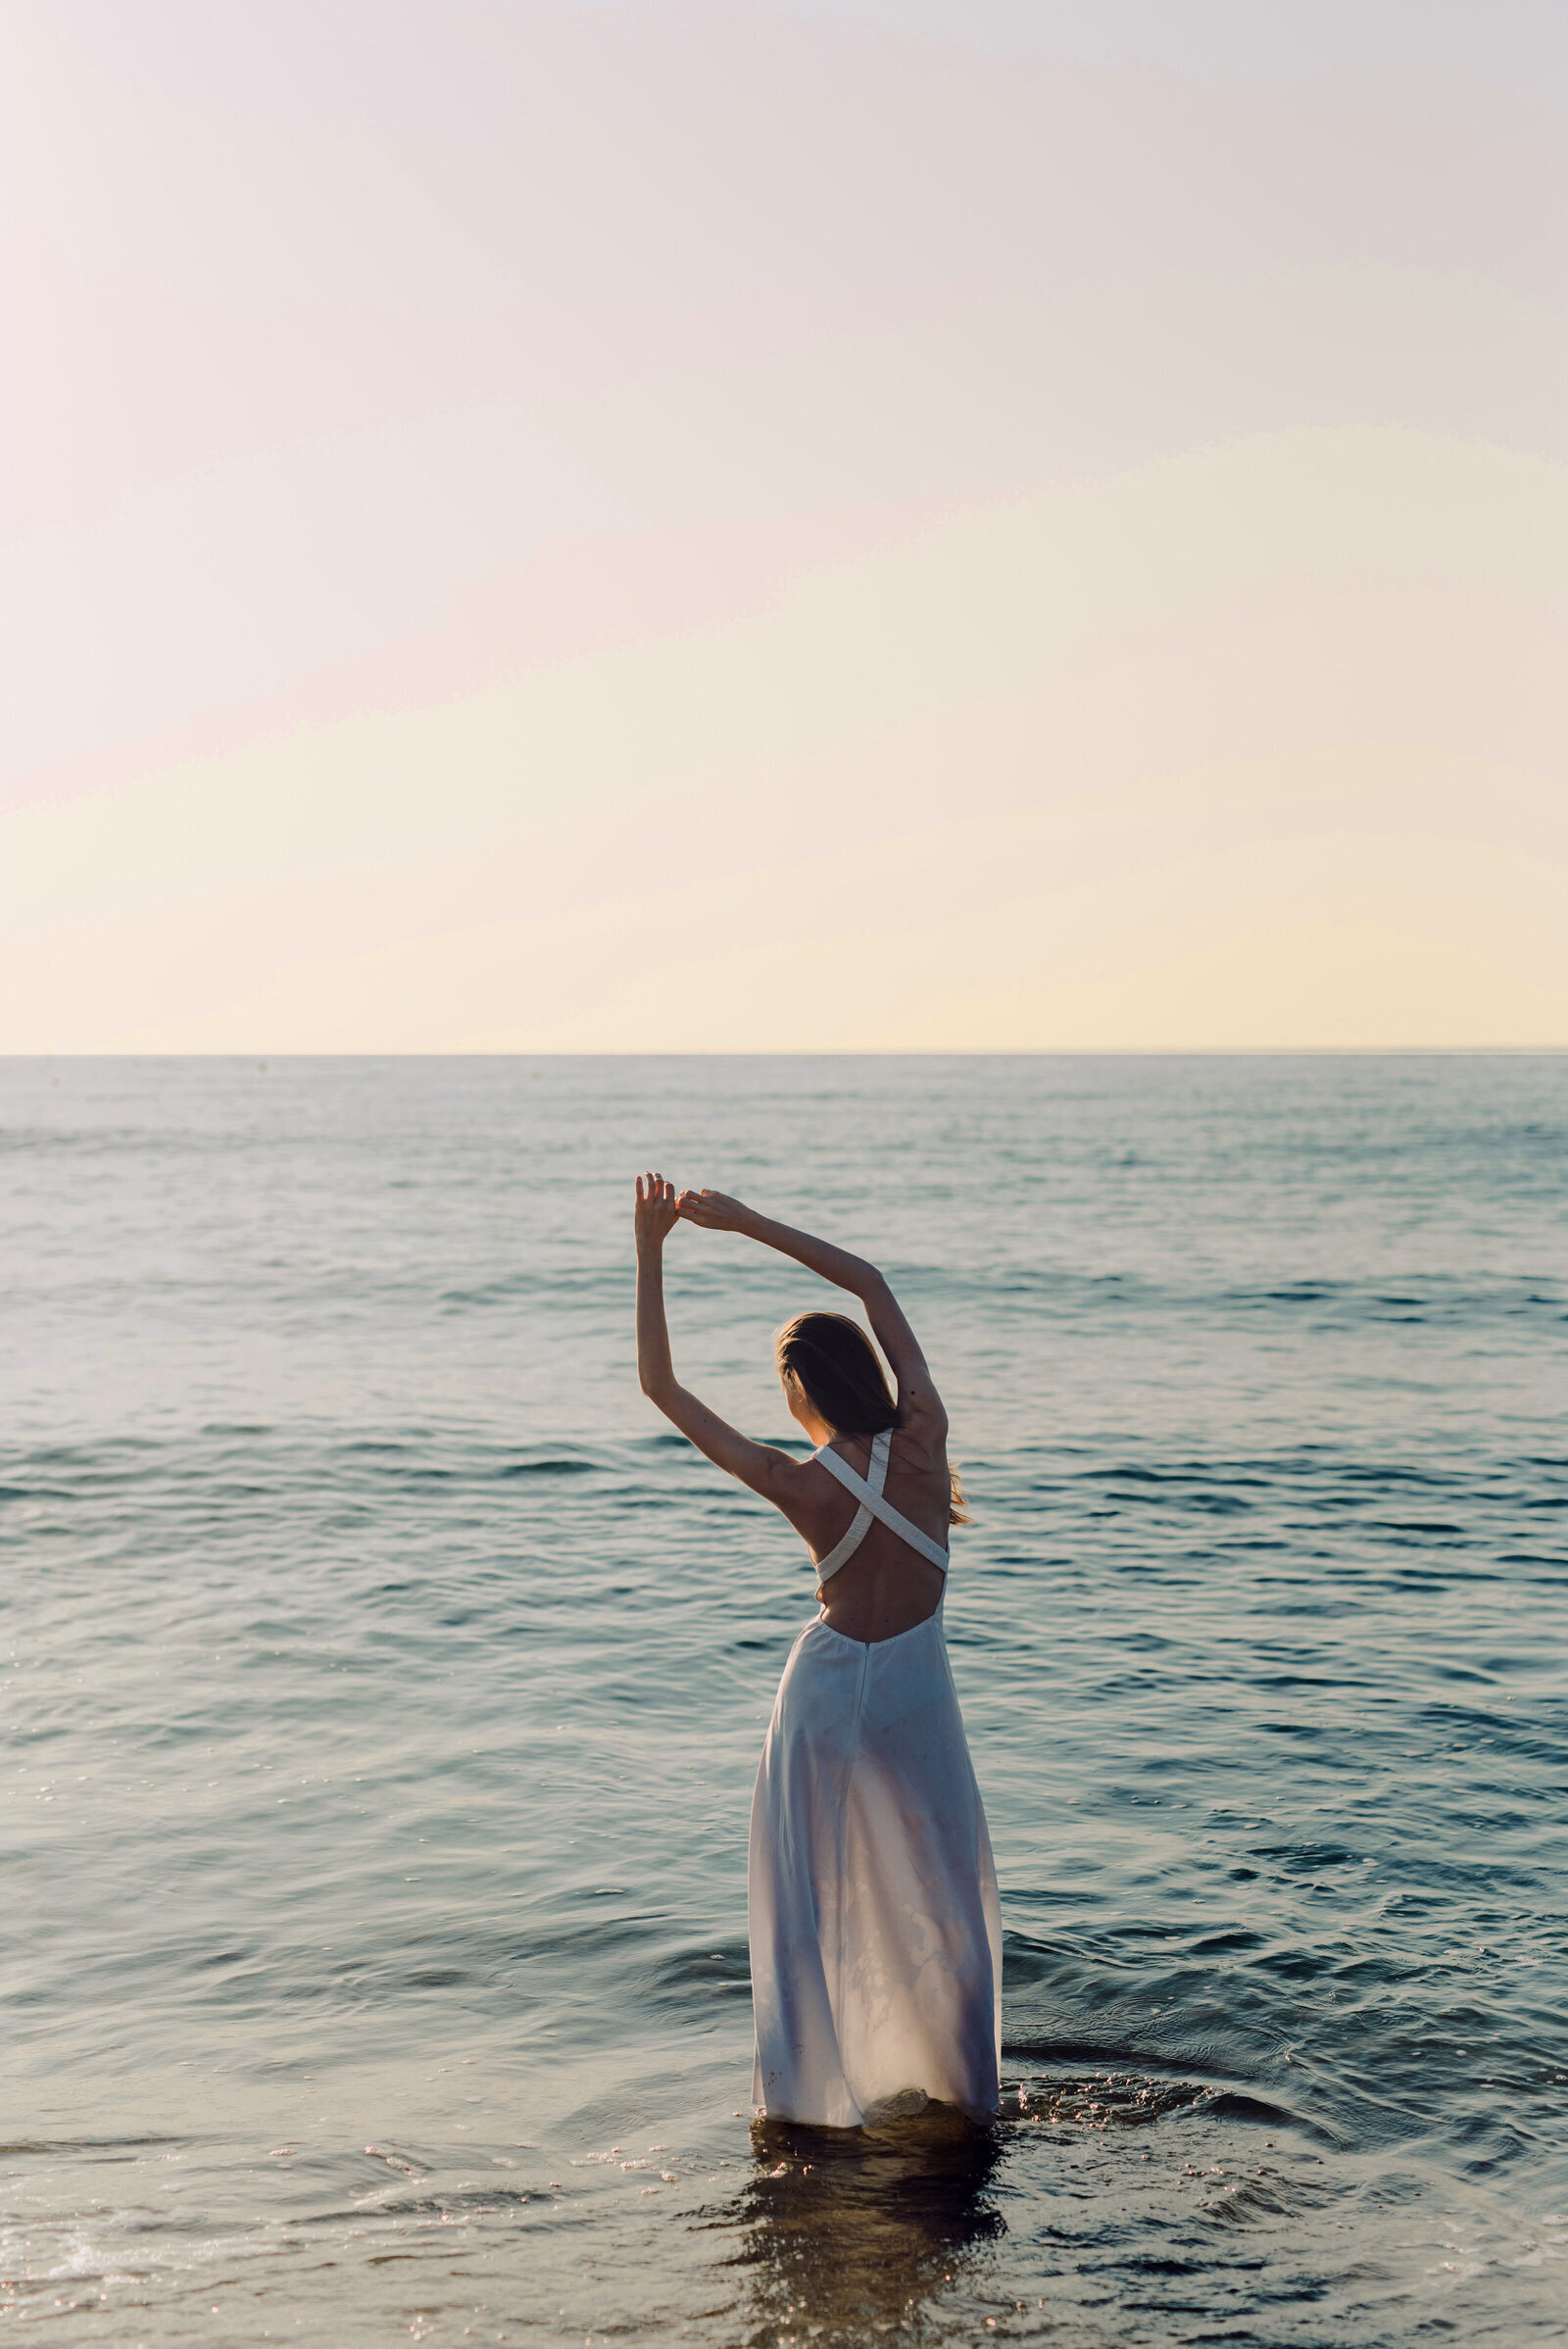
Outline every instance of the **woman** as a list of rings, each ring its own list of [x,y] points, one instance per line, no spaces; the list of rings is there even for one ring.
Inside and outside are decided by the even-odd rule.
[[[949,1523],[964,1521],[946,1458],[947,1417],[911,1329],[880,1273],[862,1260],[710,1191],[680,1193],[653,1172],[636,1182],[638,1366],[642,1390],[708,1457],[779,1508],[805,1540],[819,1577],[820,1615],[795,1640],[775,1701],[753,1801],[749,1884],[751,1964],[757,2041],[754,2098],[771,2117],[850,2129],[933,2098],[982,2118],[999,2106],[1001,1934],[993,1857],[950,1672],[941,1619]],[[662,1243],[679,1220],[759,1240],[859,1298],[898,1383],[896,1403],[873,1348],[856,1324],[837,1314],[803,1312],[778,1334],[776,1359],[789,1410],[817,1448],[807,1462],[744,1437],[675,1381],[662,1291]]]

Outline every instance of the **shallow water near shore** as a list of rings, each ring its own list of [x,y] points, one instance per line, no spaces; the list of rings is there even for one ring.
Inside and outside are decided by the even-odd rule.
[[[1261,2344],[1550,2341],[1568,2331],[1568,1058],[11,1061],[0,1065],[0,1221],[8,1268],[0,1529],[6,1663],[0,2313],[60,2342],[501,2342]],[[987,2131],[931,2109],[845,2136],[753,2124],[745,1918],[746,1813],[764,1719],[813,1581],[790,1531],[667,1432],[635,1390],[629,1182],[642,1166],[734,1190],[885,1262],[942,1382],[976,1523],[956,1537],[948,1637],[997,1852],[1005,1934],[1004,2114]],[[733,1238],[685,1231],[670,1242],[668,1295],[680,1375],[756,1435],[790,1434],[767,1365],[771,1328],[820,1286]]]

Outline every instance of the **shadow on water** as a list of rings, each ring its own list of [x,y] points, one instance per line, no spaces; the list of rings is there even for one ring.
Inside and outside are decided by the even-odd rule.
[[[916,2342],[935,2333],[931,2305],[950,2291],[976,2249],[1005,2231],[989,2194],[1004,2148],[1002,2133],[942,2106],[860,2130],[836,2131],[760,2120],[752,2129],[756,2167],[731,2216],[745,2233],[735,2264],[750,2270],[749,2315],[756,2343],[809,2338],[816,2349],[887,2339]]]

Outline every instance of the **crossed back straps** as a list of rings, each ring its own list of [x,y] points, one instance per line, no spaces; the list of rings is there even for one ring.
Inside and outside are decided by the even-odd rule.
[[[859,1500],[859,1508],[845,1535],[815,1570],[823,1583],[848,1561],[863,1539],[873,1517],[885,1525],[917,1553],[946,1574],[950,1565],[949,1553],[882,1497],[891,1447],[891,1429],[876,1435],[871,1445],[869,1480],[862,1477],[829,1446],[820,1447],[812,1457]]]

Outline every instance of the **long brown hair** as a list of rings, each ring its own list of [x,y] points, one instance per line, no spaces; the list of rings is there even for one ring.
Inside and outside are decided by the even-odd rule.
[[[899,1425],[899,1412],[880,1360],[869,1340],[854,1321],[841,1314],[817,1310],[799,1313],[781,1328],[775,1340],[775,1362],[780,1375],[793,1374],[813,1410],[838,1435],[873,1436]],[[959,1476],[950,1469],[951,1490],[950,1523],[968,1524]]]

